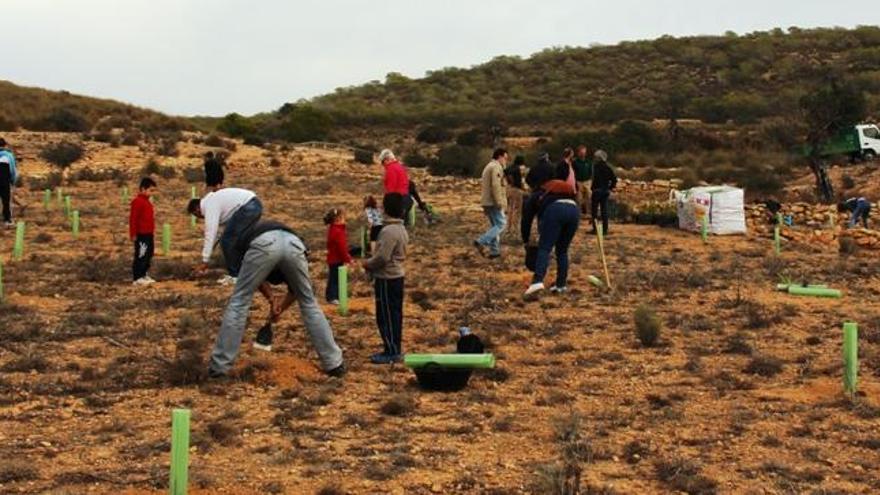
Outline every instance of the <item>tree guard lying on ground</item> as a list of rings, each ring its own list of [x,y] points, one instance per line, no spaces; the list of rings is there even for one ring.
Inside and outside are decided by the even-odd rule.
[[[406,354],[404,358],[404,364],[410,368],[416,369],[431,365],[436,365],[451,368],[493,368],[495,365],[495,356],[489,352],[484,354]]]
[[[495,358],[493,354],[407,354],[404,358],[404,364],[413,369],[421,387],[429,390],[442,391],[455,391],[464,388],[467,384],[474,370],[482,368],[493,368],[495,364]]]
[[[817,288],[824,289],[828,288],[827,285],[821,284],[807,284],[809,285],[786,283],[781,283],[776,286],[778,291],[788,292],[789,288],[793,286],[805,287],[810,288]]]
[[[815,287],[805,287],[793,285],[788,287],[788,293],[792,295],[838,298],[842,297],[842,294],[840,290],[827,288]]]

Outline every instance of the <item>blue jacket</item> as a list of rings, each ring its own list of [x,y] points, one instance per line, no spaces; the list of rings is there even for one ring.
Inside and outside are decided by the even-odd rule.
[[[10,174],[11,184],[15,184],[17,176],[16,173],[16,162],[14,154],[10,151],[6,149],[0,149],[0,156],[5,158],[8,160],[0,160],[1,161],[8,161],[10,168]]]

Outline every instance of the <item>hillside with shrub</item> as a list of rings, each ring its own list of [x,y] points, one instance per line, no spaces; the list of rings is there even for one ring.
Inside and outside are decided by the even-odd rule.
[[[622,120],[697,119],[707,123],[751,124],[767,118],[797,118],[799,111],[799,99],[830,71],[845,74],[869,95],[868,110],[875,115],[880,107],[880,27],[867,26],[854,29],[783,29],[740,35],[681,37],[665,36],[655,40],[623,42],[613,46],[571,47],[548,48],[527,58],[501,55],[484,64],[468,68],[447,68],[428,72],[424,78],[412,79],[397,73],[389,73],[384,82],[373,81],[363,86],[339,88],[334,93],[314,99],[314,106],[329,113],[339,125],[426,123],[455,127],[496,121],[508,125],[611,124]]]
[[[20,86],[8,81],[0,81],[0,131],[8,132],[23,129],[34,131],[61,132],[86,132],[95,131],[104,132],[114,129],[137,130],[144,133],[151,134],[184,130],[193,127],[186,119],[168,116],[161,113],[112,100],[77,95],[64,91],[54,91],[38,88]]]

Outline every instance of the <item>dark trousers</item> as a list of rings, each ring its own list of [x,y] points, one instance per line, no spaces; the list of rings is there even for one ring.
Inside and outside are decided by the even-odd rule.
[[[138,234],[134,243],[134,255],[132,267],[133,276],[133,280],[137,280],[146,276],[150,267],[152,258],[154,253],[154,234]]]
[[[573,201],[569,202],[556,201],[546,208],[539,222],[539,240],[533,283],[543,282],[549,266],[550,252],[555,249],[557,264],[556,287],[566,287],[567,281],[569,262],[568,250],[577,230],[580,218],[577,205]]]
[[[11,177],[11,170],[9,164],[5,163],[0,163],[0,199],[2,199],[2,214],[4,222],[12,222],[11,197],[12,190]]]
[[[591,212],[593,224],[593,228],[595,229],[598,218],[598,211],[601,209],[602,230],[603,234],[608,232],[608,202],[610,195],[610,191],[606,189],[592,190],[591,203]]]
[[[375,279],[374,283],[377,326],[383,343],[383,352],[387,355],[399,355],[403,353],[402,340],[404,285],[404,277],[393,279]]]
[[[342,264],[330,264],[328,267],[328,278],[325,293],[325,297],[327,302],[339,300],[339,270]]]
[[[260,201],[256,196],[238,209],[227,222],[223,233],[220,240],[220,243],[229,275],[233,277],[237,277],[240,269],[244,253],[241,253],[238,245],[243,233],[260,219],[263,209]]]

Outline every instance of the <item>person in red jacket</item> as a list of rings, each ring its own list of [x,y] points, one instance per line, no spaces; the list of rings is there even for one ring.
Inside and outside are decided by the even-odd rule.
[[[140,179],[139,194],[131,201],[129,227],[129,236],[134,245],[134,258],[132,266],[134,285],[148,285],[156,282],[146,274],[149,270],[154,249],[155,213],[150,198],[155,192],[157,186],[155,181],[148,177]]]
[[[339,268],[345,264],[351,264],[353,260],[348,249],[344,211],[338,208],[332,208],[324,217],[324,223],[328,225],[327,240],[327,250],[328,280],[325,295],[327,302],[334,304],[338,304],[339,294]]]
[[[392,151],[388,149],[385,149],[380,152],[379,159],[385,170],[384,174],[383,183],[384,194],[397,193],[405,197],[409,196],[409,183],[408,172],[401,162],[397,159]]]

